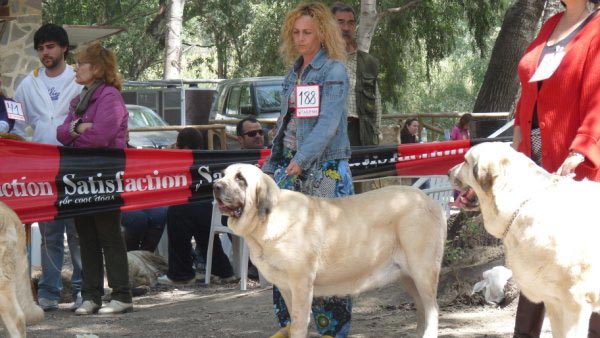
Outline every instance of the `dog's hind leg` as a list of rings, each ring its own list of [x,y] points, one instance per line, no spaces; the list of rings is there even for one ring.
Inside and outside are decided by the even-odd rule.
[[[435,279],[433,276],[420,278],[418,277],[413,277],[423,306],[423,312],[424,320],[422,337],[427,338],[434,338],[438,336],[438,320],[439,312],[436,298],[437,294],[437,286],[438,276],[436,270]],[[432,271],[424,271],[425,275],[432,273]]]
[[[401,276],[400,281],[405,291],[409,293],[414,302],[416,307],[417,321],[417,332],[418,336],[423,336],[424,331],[425,317],[424,312],[423,303],[415,284],[411,276],[403,272]]]
[[[18,338],[26,336],[26,330],[25,315],[19,305],[13,286],[5,281],[0,282],[0,315],[8,333],[11,338]]]

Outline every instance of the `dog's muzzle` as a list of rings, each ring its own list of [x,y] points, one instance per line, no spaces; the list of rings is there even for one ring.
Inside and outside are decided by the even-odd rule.
[[[449,170],[448,175],[450,181],[454,188],[461,192],[455,201],[457,206],[468,211],[474,211],[479,210],[479,201],[477,196],[474,190],[456,177],[462,163]]]
[[[226,185],[222,181],[218,181],[213,184],[213,195],[217,204],[217,206],[222,214],[226,216],[238,218],[242,215],[243,207],[240,202],[236,203],[229,202],[230,198],[226,195]]]

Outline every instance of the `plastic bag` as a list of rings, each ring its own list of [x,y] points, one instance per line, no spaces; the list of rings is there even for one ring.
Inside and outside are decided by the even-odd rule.
[[[483,279],[474,285],[472,292],[472,294],[484,290],[484,296],[487,303],[498,305],[504,298],[504,288],[507,282],[512,276],[512,271],[504,266],[497,266],[489,270],[483,272]]]

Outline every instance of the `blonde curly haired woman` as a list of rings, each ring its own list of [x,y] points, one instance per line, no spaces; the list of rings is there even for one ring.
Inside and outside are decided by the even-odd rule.
[[[347,131],[347,112],[346,103],[349,85],[344,61],[346,56],[345,44],[337,23],[328,8],[320,3],[303,3],[288,13],[281,31],[281,44],[280,51],[285,61],[292,66],[283,83],[281,111],[270,157],[266,160],[263,170],[272,175],[280,188],[298,191],[314,196],[327,197],[339,197],[353,194],[352,180],[348,163],[351,152]],[[352,303],[350,296],[341,297],[314,298],[312,311],[319,334],[325,337],[346,337],[350,328]],[[290,315],[279,289],[274,286],[273,295],[275,312],[282,329],[271,338],[283,338],[289,336]]]

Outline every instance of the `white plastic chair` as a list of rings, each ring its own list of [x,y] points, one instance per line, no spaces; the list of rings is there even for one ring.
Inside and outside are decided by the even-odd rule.
[[[429,181],[429,187],[421,190],[425,193],[438,203],[439,203],[442,208],[446,214],[446,216],[450,216],[450,210],[449,203],[452,202],[453,188],[449,182],[447,176],[425,176],[420,178],[411,186],[419,188],[426,182]]]
[[[213,250],[215,234],[220,233],[232,234],[233,260],[233,266],[234,272],[240,279],[240,288],[243,292],[247,290],[247,277],[249,258],[249,250],[243,238],[237,235],[228,227],[222,224],[221,220],[222,216],[214,200],[213,203],[210,232],[206,258],[205,284],[210,284],[212,265]],[[259,272],[259,278],[261,287],[266,287],[267,283]]]
[[[169,242],[167,229],[168,223],[164,228],[163,233],[155,251],[156,254],[163,257],[168,261],[168,240]]]

